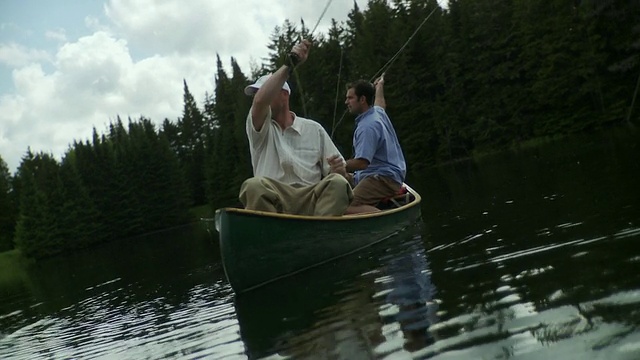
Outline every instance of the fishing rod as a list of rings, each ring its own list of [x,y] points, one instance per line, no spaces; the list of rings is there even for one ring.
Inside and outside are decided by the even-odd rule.
[[[303,110],[304,117],[307,118],[306,103],[304,93],[299,76],[297,69],[295,65],[296,65],[298,61],[296,53],[290,53],[288,57],[289,61],[290,68],[292,69],[297,82],[298,90],[300,93]],[[326,13],[333,0],[328,0],[320,16],[316,22],[315,25],[309,34],[310,38],[311,37],[319,25]]]
[[[638,78],[634,92],[632,99],[632,101],[627,114],[626,119],[627,124],[631,124],[631,116],[634,106],[636,98],[638,93],[638,89],[640,88],[640,76],[639,74]]]
[[[315,25],[310,34],[313,34],[319,25],[320,22],[326,13],[329,7],[333,0],[328,0],[327,4],[326,4],[324,9],[317,21]]]
[[[439,7],[435,7],[421,23],[411,35],[404,44],[388,62],[380,68],[380,70],[374,75],[370,81],[373,81],[378,75],[387,71],[396,60],[400,54],[406,47],[413,38],[419,31],[421,28]]]
[[[371,82],[380,74],[386,73],[409,43],[419,31],[426,22],[433,14],[440,7],[436,6],[425,18],[419,25],[406,41],[390,60],[381,67],[369,81]],[[331,135],[330,136],[333,141],[334,137],[334,134],[337,128],[344,118],[348,110],[345,110],[337,123],[335,121],[335,112],[334,116]],[[336,95],[336,108],[337,106],[337,99],[338,95]],[[342,57],[340,63],[342,65]]]
[[[344,51],[343,47],[340,47],[341,52],[340,55],[339,71],[338,72],[336,87],[336,96],[334,104],[333,120],[331,137],[333,140],[333,130],[334,128],[337,110],[338,100],[340,89],[340,82],[342,67],[343,59],[343,55]],[[344,117],[345,114],[341,115]]]

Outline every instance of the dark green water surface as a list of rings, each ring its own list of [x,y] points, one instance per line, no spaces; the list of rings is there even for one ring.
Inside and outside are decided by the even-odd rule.
[[[70,256],[51,259],[0,280],[0,359],[48,358],[65,359],[106,358],[129,359],[190,358],[447,359],[640,359],[640,136],[635,131],[577,137],[527,150],[411,173],[408,183],[423,195],[422,220],[389,240],[349,256],[236,297],[225,279],[215,238],[200,224],[113,243]]]

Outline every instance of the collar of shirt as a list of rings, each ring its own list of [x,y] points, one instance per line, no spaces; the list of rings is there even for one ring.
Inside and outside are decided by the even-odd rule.
[[[290,113],[293,115],[293,122],[291,126],[284,130],[283,131],[281,127],[275,119],[271,118],[272,123],[275,124],[282,134],[286,130],[290,129],[294,130],[297,134],[301,135],[302,131],[303,123],[299,122],[294,121],[298,118],[297,115],[293,112]]]
[[[366,116],[374,112],[374,106],[371,106],[368,110],[358,115],[355,120],[355,124],[357,124]]]
[[[293,112],[291,112],[293,116],[293,122],[291,128],[297,132],[299,134],[303,133],[302,132],[302,124],[300,121],[296,121],[297,117],[298,118],[296,114]]]
[[[298,134],[300,135],[302,132],[303,123],[299,121],[295,121],[298,117],[295,113],[291,111],[291,113],[293,117],[293,122],[291,126],[287,129],[291,129],[293,130]]]

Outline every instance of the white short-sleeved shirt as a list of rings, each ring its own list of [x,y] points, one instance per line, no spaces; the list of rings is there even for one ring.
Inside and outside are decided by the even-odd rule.
[[[247,115],[246,130],[249,143],[254,176],[270,178],[287,184],[304,186],[318,183],[323,177],[329,174],[330,167],[326,159],[336,154],[342,156],[323,127],[315,121],[297,116],[293,112],[294,120],[292,126],[283,131],[276,121],[271,119],[271,109],[269,109],[264,124],[258,132],[253,126],[251,112]]]

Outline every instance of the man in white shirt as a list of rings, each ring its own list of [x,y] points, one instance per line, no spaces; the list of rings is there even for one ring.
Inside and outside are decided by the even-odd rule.
[[[246,130],[249,141],[254,177],[246,180],[242,185],[239,197],[245,208],[253,210],[301,215],[332,216],[344,214],[353,197],[352,191],[347,176],[344,159],[322,126],[318,122],[300,117],[289,110],[289,98],[291,90],[286,81],[293,67],[304,62],[307,58],[311,42],[304,40],[292,48],[288,63],[280,67],[274,74],[261,77],[253,84],[245,87],[245,94],[254,96],[252,106],[247,117]]]

